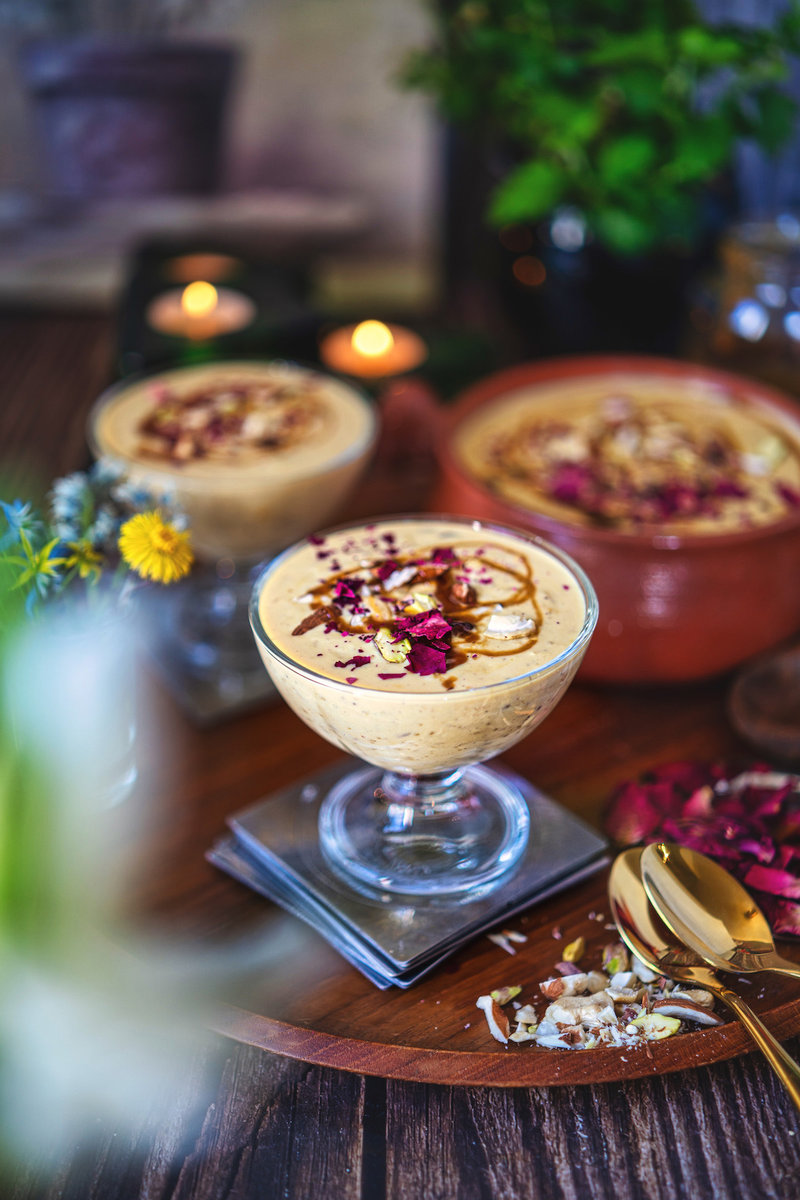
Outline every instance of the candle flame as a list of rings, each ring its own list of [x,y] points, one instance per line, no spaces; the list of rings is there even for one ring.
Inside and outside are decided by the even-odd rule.
[[[197,281],[189,284],[184,290],[181,297],[181,305],[184,312],[191,317],[203,317],[208,315],[216,308],[218,301],[217,289],[209,283],[201,281]]]
[[[352,334],[351,342],[353,349],[359,353],[369,357],[378,357],[388,352],[394,346],[394,338],[389,328],[381,322],[376,320],[367,320],[357,325]]]

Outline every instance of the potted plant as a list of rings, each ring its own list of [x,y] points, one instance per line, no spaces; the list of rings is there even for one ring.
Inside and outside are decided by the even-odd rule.
[[[231,2],[216,0],[10,0],[3,11],[24,35],[18,54],[22,76],[31,98],[49,185],[57,195],[79,200],[185,192],[209,192],[219,186],[225,111],[237,54],[231,44],[176,35],[202,23]]]
[[[561,303],[573,335],[580,326],[579,304],[598,289],[601,311],[621,304],[634,321],[654,298],[653,278],[680,294],[691,261],[707,243],[720,184],[730,170],[739,141],[748,137],[769,151],[779,149],[794,128],[795,104],[781,89],[788,72],[787,56],[800,50],[800,9],[794,1],[769,28],[706,21],[691,0],[544,0],[534,5],[525,0],[445,0],[435,8],[435,39],[431,47],[413,52],[403,67],[402,82],[431,95],[457,135],[450,191],[461,199],[448,215],[448,227],[462,232],[459,244],[450,247],[450,264],[475,263],[474,245],[486,266],[487,240],[477,225],[485,219],[493,244],[506,243],[505,282],[519,294],[548,291],[551,313]],[[604,315],[589,303],[588,324]]]

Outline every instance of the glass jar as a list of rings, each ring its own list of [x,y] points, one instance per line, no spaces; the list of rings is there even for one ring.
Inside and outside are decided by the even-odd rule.
[[[731,227],[720,247],[720,268],[716,276],[698,290],[690,309],[691,332],[687,349],[691,357],[760,379],[800,398],[800,216],[784,213],[773,220],[741,223]]]

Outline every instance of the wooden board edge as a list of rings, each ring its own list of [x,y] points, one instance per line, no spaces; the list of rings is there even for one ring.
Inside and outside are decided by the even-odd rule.
[[[317,1066],[404,1081],[454,1086],[525,1087],[571,1086],[619,1082],[702,1067],[752,1052],[755,1048],[743,1027],[732,1021],[716,1028],[687,1033],[642,1049],[602,1049],[578,1052],[515,1047],[494,1051],[476,1052],[384,1044],[336,1035],[291,1024],[226,1004],[218,1009],[210,1025],[212,1031],[242,1043]],[[764,1022],[780,1041],[800,1032],[800,998],[763,1015]]]

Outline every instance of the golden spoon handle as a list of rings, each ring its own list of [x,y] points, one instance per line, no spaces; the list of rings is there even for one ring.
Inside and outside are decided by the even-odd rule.
[[[745,1027],[786,1089],[798,1110],[800,1110],[800,1066],[785,1050],[774,1036],[741,997],[726,987],[721,986],[713,991],[733,1012]]]
[[[766,969],[791,977],[800,979],[800,966],[775,954],[774,959],[770,960]]]

